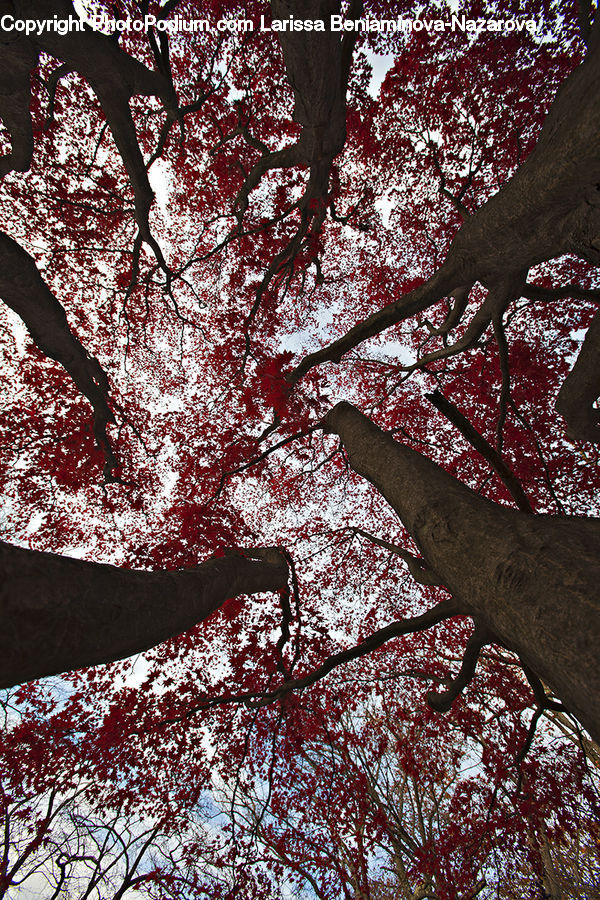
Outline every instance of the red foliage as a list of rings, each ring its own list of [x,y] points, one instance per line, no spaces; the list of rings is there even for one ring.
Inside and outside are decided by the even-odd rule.
[[[172,853],[138,871],[134,887],[148,897],[273,898],[304,888],[323,898],[388,897],[401,885],[429,884],[443,900],[469,896],[484,872],[507,897],[534,896],[546,844],[559,848],[597,833],[597,805],[579,748],[551,724],[543,726],[522,763],[534,697],[511,657],[495,647],[485,656],[480,672],[446,718],[427,709],[424,693],[456,671],[471,627],[463,618],[392,643],[307,689],[261,705],[263,698],[389,622],[421,612],[444,594],[439,588],[414,586],[401,560],[356,530],[411,549],[410,540],[383,499],[350,471],[336,443],[317,428],[333,401],[348,399],[473,488],[504,505],[512,502],[506,487],[423,397],[440,388],[492,444],[496,442],[503,377],[496,345],[488,331],[471,353],[435,363],[407,378],[406,365],[442,342],[430,333],[448,314],[446,302],[368,342],[337,366],[324,367],[292,386],[288,373],[303,355],[337,338],[369,314],[421,285],[439,265],[461,219],[440,184],[472,212],[502,185],[531,151],[556,88],[578,60],[574,25],[548,5],[508,3],[502,15],[544,16],[546,36],[479,34],[360,34],[348,91],[347,138],[323,192],[299,206],[309,176],[305,165],[273,169],[258,182],[241,214],[240,189],[263,154],[296,141],[301,130],[275,35],[184,34],[171,41],[169,64],[185,121],[181,134],[172,126],[149,173],[157,195],[149,220],[170,272],[145,245],[137,255],[133,191],[92,89],[76,74],[59,80],[51,122],[46,124],[47,80],[57,61],[43,56],[33,82],[34,158],[31,172],[3,180],[2,226],[31,253],[81,341],[109,376],[119,483],[102,484],[103,454],[94,441],[91,410],[63,369],[34,348],[13,315],[3,312],[0,359],[11,397],[0,414],[4,538],[32,546],[151,570],[185,568],[237,546],[285,546],[295,563],[299,585],[291,597],[233,598],[201,626],[150,651],[138,660],[76,673],[7,694],[1,755],[4,823],[19,823],[11,851],[47,872],[61,827],[46,798],[57,791],[89,837],[93,816],[151,823]],[[518,302],[507,316],[512,401],[501,429],[503,458],[518,476],[536,512],[588,513],[600,481],[596,452],[568,441],[549,403],[567,372],[594,306],[566,299],[561,306]],[[157,101],[135,96],[131,104],[141,150],[147,161],[159,145],[165,117]],[[183,2],[175,8],[181,18],[261,18],[265,3]],[[531,277],[537,284],[592,283],[589,266],[567,258],[540,265]],[[377,98],[367,91],[374,53],[394,54]],[[152,68],[155,62],[147,36],[131,34],[120,45]],[[370,17],[413,16],[415,4],[366,3]],[[5,852],[0,895],[18,882]],[[122,0],[110,15],[139,17],[139,4]],[[413,813],[420,802],[431,814],[428,828]],[[390,859],[402,859],[394,880],[383,872]],[[474,310],[484,290],[476,287],[469,299]]]

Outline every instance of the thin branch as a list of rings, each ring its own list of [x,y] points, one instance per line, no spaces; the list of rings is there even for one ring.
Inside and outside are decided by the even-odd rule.
[[[396,621],[376,631],[357,645],[328,657],[322,665],[306,676],[288,681],[271,691],[249,692],[208,698],[179,715],[162,719],[155,727],[164,727],[175,722],[186,720],[200,711],[215,706],[240,703],[252,708],[269,705],[280,700],[290,692],[303,690],[321,680],[335,668],[371,653],[393,638],[425,630],[461,613],[453,598],[446,598],[419,616]]]
[[[54,111],[56,92],[59,80],[71,72],[71,68],[66,64],[63,63],[53,70],[45,83],[48,94],[48,109],[45,122],[43,127],[48,128],[52,122],[54,117]]]
[[[469,218],[470,214],[468,210],[462,202],[459,196],[455,196],[448,188],[446,179],[439,157],[438,148],[434,141],[429,140],[429,148],[431,152],[435,167],[437,170],[440,181],[439,189],[440,193],[448,199],[464,221]],[[470,174],[469,180],[472,180],[472,174]],[[464,196],[465,191],[461,192]]]
[[[600,289],[585,289],[577,285],[570,284],[560,287],[547,288],[536,284],[526,283],[522,291],[522,296],[533,301],[552,302],[562,299],[570,299],[600,303]]]
[[[426,319],[422,322],[427,328],[431,336],[442,336],[447,334],[459,324],[466,310],[472,285],[466,285],[458,288],[450,294],[454,302],[444,321],[441,326],[435,327]]]
[[[415,556],[404,548],[373,535],[357,527],[351,527],[350,530],[377,545],[382,547],[399,556],[407,563],[410,573],[417,582],[424,585],[442,586],[443,582],[428,568],[424,559]]]
[[[451,708],[452,704],[474,677],[480,652],[483,646],[492,642],[496,639],[485,626],[476,625],[466,647],[461,667],[457,676],[443,692],[430,691],[427,695],[427,702],[431,708],[439,712],[446,712]]]
[[[436,390],[430,394],[426,394],[427,399],[454,425],[471,445],[489,464],[505,485],[519,510],[526,513],[533,513],[532,508],[520,482],[501,456],[492,446],[474,427],[471,423],[452,402],[442,395],[440,391]]]

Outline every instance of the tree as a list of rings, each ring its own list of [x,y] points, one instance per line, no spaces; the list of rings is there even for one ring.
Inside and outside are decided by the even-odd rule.
[[[414,17],[412,5],[324,0],[242,4],[121,2],[109,16],[153,23],[115,38],[91,29],[10,29],[13,20],[75,16],[69,0],[4,3],[0,97],[4,135],[0,293],[7,306],[2,364],[12,395],[0,419],[6,463],[2,601],[5,614],[2,685],[121,658],[180,634],[145,657],[142,686],[130,687],[123,668],[70,676],[68,713],[33,684],[17,696],[35,722],[60,745],[69,731],[102,735],[89,759],[96,777],[109,778],[108,750],[127,773],[178,762],[191,750],[184,728],[213,709],[219,740],[259,730],[267,744],[291,715],[292,695],[400,637],[407,654],[423,640],[433,642],[419,668],[437,688],[428,693],[429,705],[444,711],[473,680],[480,649],[495,643],[500,667],[520,661],[524,674],[501,684],[522,717],[512,759],[527,750],[542,711],[572,712],[596,740],[600,735],[597,668],[599,531],[594,494],[597,484],[597,307],[600,17],[589,4],[560,16],[552,4],[473,5],[472,17],[511,19],[513,30],[364,30],[361,23]],[[275,20],[324,20],[341,15],[356,26],[338,31],[268,30]],[[377,100],[368,90],[374,53],[394,55]],[[437,635],[444,634],[459,674],[439,670]],[[450,10],[433,2],[419,22],[444,21]],[[149,742],[170,727],[177,730],[176,747]],[[527,15],[542,23],[538,34],[513,24]],[[146,790],[169,806],[166,788],[149,781]],[[530,729],[521,734],[527,704],[536,706]],[[271,593],[252,607],[233,597]],[[170,26],[194,20],[208,24],[192,31]],[[187,781],[183,805],[196,802]],[[568,433],[551,408],[554,395]]]
[[[427,712],[406,717],[406,694],[398,680],[377,685],[377,669],[367,664],[360,668],[358,695],[356,684],[340,680],[320,697],[320,727],[309,729],[309,737],[294,754],[286,755],[287,764],[272,785],[273,796],[266,810],[264,784],[257,778],[241,786],[237,777],[220,786],[221,806],[241,837],[257,842],[256,857],[265,856],[282,866],[292,884],[296,878],[310,896],[418,900],[428,897],[527,897],[544,883],[550,897],[552,880],[560,880],[567,896],[592,896],[598,866],[594,816],[583,816],[585,806],[579,807],[576,827],[564,827],[571,816],[561,800],[550,791],[545,798],[522,795],[516,805],[520,815],[515,823],[515,786],[510,777],[498,787],[490,803],[491,785],[473,763],[473,737],[465,729],[447,728],[440,739],[439,722]],[[540,755],[525,778],[550,780],[551,755]],[[577,769],[568,753],[562,757],[564,788]],[[558,875],[562,862],[566,876]]]
[[[9,803],[5,794],[2,811],[3,827],[5,837],[0,896],[11,897],[10,889],[40,891],[49,897],[121,897],[131,889],[139,891],[144,884],[164,884],[174,888],[194,879],[194,874],[187,871],[181,852],[181,845],[168,847],[171,835],[162,834],[160,827],[153,827],[146,822],[136,822],[119,810],[110,815],[103,809],[99,814],[87,809],[83,797],[87,790],[83,786],[71,796],[57,798],[55,791],[44,797],[33,795]]]
[[[100,706],[111,682],[103,678],[55,705],[46,692],[9,700],[8,714],[19,712],[0,745],[6,841],[5,890],[45,883],[72,896],[122,896],[130,888],[149,897],[316,896],[322,898],[450,897],[515,898],[539,895],[539,886],[560,883],[566,896],[592,896],[597,868],[597,817],[593,814],[598,777],[586,778],[576,743],[557,744],[545,727],[520,765],[515,756],[527,733],[528,692],[514,669],[495,673],[492,655],[485,657],[474,703],[459,701],[452,718],[443,718],[418,702],[420,674],[416,666],[407,672],[407,648],[388,647],[316,687],[307,703],[286,702],[282,712],[250,725],[255,710],[243,716],[252,738],[244,740],[243,720],[216,706],[216,721],[191,715],[181,731],[171,724],[166,742],[161,729],[140,727],[139,687],[118,697],[125,714],[94,727],[89,718],[89,691]],[[502,716],[482,688],[489,677],[507,705]],[[207,760],[199,749],[206,728],[216,741]],[[132,730],[126,711],[133,711],[138,723]],[[138,694],[137,709],[130,710],[133,695]],[[177,778],[164,776],[174,766]]]
[[[2,543],[0,552],[5,579],[3,607],[8,626],[3,639],[2,672],[0,684],[5,687],[45,674],[59,673],[73,667],[79,668],[130,656],[191,627],[209,615],[233,595],[286,588],[288,571],[285,560],[277,550],[246,550],[244,555],[234,555],[207,561],[192,570],[156,573],[133,571],[26,550]]]

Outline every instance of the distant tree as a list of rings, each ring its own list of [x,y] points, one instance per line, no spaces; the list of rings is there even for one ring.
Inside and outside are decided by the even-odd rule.
[[[4,890],[11,899],[18,888],[69,897],[142,895],[152,897],[247,897],[391,898],[536,898],[543,885],[549,897],[594,897],[598,864],[596,800],[598,771],[586,774],[577,745],[557,740],[556,730],[545,726],[523,754],[527,733],[528,692],[514,666],[495,674],[493,655],[486,655],[471,703],[460,702],[449,720],[423,707],[415,714],[422,675],[417,659],[429,647],[413,647],[410,671],[397,669],[407,663],[406,649],[386,649],[353,665],[347,675],[316,686],[307,703],[289,697],[280,714],[256,721],[255,711],[230,719],[227,705],[219,704],[211,715],[189,715],[182,730],[170,723],[170,740],[165,741],[160,727],[147,731],[138,718],[137,728],[114,711],[95,729],[90,718],[90,697],[98,705],[109,681],[88,684],[87,697],[76,691],[57,706],[45,692],[30,693],[2,744],[4,861]],[[482,687],[491,678],[508,705],[503,714]],[[121,706],[130,706],[134,691],[121,693]],[[208,753],[201,745],[208,732],[215,742]],[[40,726],[42,703],[48,723]]]
[[[269,787],[270,801],[267,806],[265,784],[258,778],[252,783],[233,778],[217,792],[223,810],[237,830],[238,841],[256,842],[254,857],[282,867],[290,882],[303,886],[304,896],[362,898],[366,900],[453,898],[517,898],[538,895],[541,884],[553,898],[552,885],[560,885],[565,897],[587,896],[594,888],[599,863],[591,786],[572,808],[570,798],[578,794],[577,754],[563,748],[558,757],[540,744],[522,773],[512,759],[495,785],[477,762],[476,743],[489,741],[493,718],[476,735],[469,735],[468,711],[443,732],[432,713],[408,714],[406,689],[388,681],[383,692],[377,682],[376,667],[368,664],[353,671],[356,680],[336,683],[318,694],[318,707],[304,723],[302,744],[287,753]],[[554,766],[562,768],[558,778],[551,773]],[[375,685],[382,691],[373,699]]]

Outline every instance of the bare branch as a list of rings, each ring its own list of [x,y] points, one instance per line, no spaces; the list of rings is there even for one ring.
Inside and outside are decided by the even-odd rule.
[[[415,556],[404,548],[377,537],[357,527],[351,527],[353,532],[401,557],[408,565],[409,570],[413,578],[420,584],[441,586],[442,582],[428,567],[423,559]]]
[[[458,325],[461,321],[468,304],[469,296],[472,285],[462,286],[453,291],[450,296],[453,298],[454,302],[445,320],[441,326],[435,327],[427,320],[423,322],[432,336],[437,336],[446,335]]]
[[[585,289],[576,285],[567,285],[559,287],[548,288],[527,282],[522,290],[522,296],[533,301],[552,302],[562,299],[572,299],[600,303],[600,289]]]
[[[522,512],[531,513],[532,508],[520,482],[500,455],[484,437],[477,431],[469,420],[462,414],[458,408],[436,389],[432,394],[426,394],[427,399],[454,425],[471,445],[489,464],[505,485],[514,500],[516,505]]]

